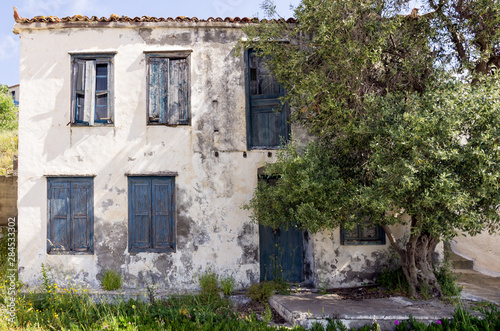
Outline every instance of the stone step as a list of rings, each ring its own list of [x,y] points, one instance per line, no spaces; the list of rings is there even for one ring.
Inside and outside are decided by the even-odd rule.
[[[450,259],[451,265],[453,269],[463,269],[472,270],[474,265],[474,261],[470,259],[465,258],[453,252],[450,252]]]

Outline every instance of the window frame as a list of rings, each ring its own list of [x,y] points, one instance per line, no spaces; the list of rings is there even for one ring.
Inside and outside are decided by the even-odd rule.
[[[93,181],[94,177],[54,177],[47,177],[47,254],[54,255],[90,255],[94,254],[94,189]],[[68,229],[69,227],[69,249],[61,249],[50,244],[55,242],[54,237],[55,233],[54,228],[53,192],[52,188],[60,183],[69,185],[69,194],[66,198],[67,214],[66,218],[69,222]],[[86,207],[86,222],[85,226],[87,233],[86,237],[87,247],[86,251],[75,249],[75,240],[74,235],[77,231],[75,228],[74,205],[76,196],[72,196],[73,185],[79,183],[88,185],[86,195],[87,206]]]
[[[250,84],[251,84],[251,71],[250,58],[252,53],[257,53],[258,51],[253,49],[249,49],[244,52],[245,72],[245,92],[246,108],[247,150],[273,150],[281,148],[282,140],[275,145],[258,145],[253,142],[254,139],[253,134],[254,129],[252,123],[252,117],[251,90]],[[291,128],[289,121],[290,115],[290,111],[287,104],[282,104],[283,109],[278,113],[284,112],[283,117],[284,117],[283,121],[284,141],[289,141],[290,138]],[[284,96],[286,92],[280,84],[280,93],[269,95],[274,97],[263,98],[265,97],[258,98],[261,99],[267,99],[269,100],[274,99],[281,104],[280,97]]]
[[[94,126],[114,126],[115,119],[114,114],[114,57],[117,52],[111,52],[107,53],[77,53],[71,54],[71,126]],[[83,93],[77,91],[78,67],[77,61],[94,61],[96,66],[94,75],[95,83],[97,85],[97,64],[107,64],[107,88],[106,92],[100,92],[100,94],[107,93],[108,101],[107,99],[108,117],[107,121],[101,120],[95,120],[96,108],[98,107],[97,103],[98,91],[96,90],[97,86],[95,85],[91,93],[94,98],[92,114],[89,114],[89,121],[78,120],[77,97],[78,93]],[[84,82],[86,82],[85,73],[84,71]],[[85,89],[83,91],[85,94]]]
[[[162,253],[176,253],[176,210],[175,175],[128,175],[128,251],[131,253],[151,252]],[[154,236],[154,227],[155,223],[154,216],[155,203],[154,188],[155,183],[159,182],[168,183],[170,191],[170,203],[167,207],[169,212],[167,223],[162,226],[169,228],[169,236],[171,240],[169,241],[155,243]],[[134,201],[134,197],[136,188],[135,184],[143,184],[147,181],[149,182],[148,193],[146,196],[149,200],[148,221],[147,247],[139,247],[141,242],[137,240],[135,230],[136,228],[135,223],[136,221],[135,216],[136,206]],[[162,247],[155,247],[155,244],[162,245]]]
[[[192,50],[184,50],[182,51],[145,51],[146,57],[146,125],[151,126],[191,126],[191,54]],[[184,59],[187,65],[186,80],[186,104],[185,119],[178,119],[176,123],[170,123],[167,113],[164,116],[164,120],[162,123],[161,118],[157,121],[152,121],[150,101],[151,101],[150,94],[152,93],[151,88],[151,62],[155,59],[167,59],[169,63],[171,60]],[[167,85],[167,94],[170,89],[170,75],[169,77],[169,81]],[[169,110],[168,100],[165,109],[168,113]]]
[[[365,226],[357,224],[359,225],[356,225],[357,229],[358,237],[348,237],[346,233],[347,232],[343,226],[341,228],[341,244],[344,245],[386,245],[386,239],[385,232],[380,225],[376,225],[375,228],[377,234],[376,238],[363,237]]]

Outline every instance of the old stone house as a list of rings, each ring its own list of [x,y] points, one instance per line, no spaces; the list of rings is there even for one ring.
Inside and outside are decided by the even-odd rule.
[[[250,19],[149,18],[112,17],[108,18],[74,16],[63,18],[51,17],[17,18],[14,32],[21,37],[21,82],[23,97],[20,102],[19,147],[19,276],[27,284],[38,283],[43,263],[61,281],[69,277],[97,288],[104,270],[116,270],[123,276],[125,287],[141,287],[153,280],[163,289],[197,289],[196,276],[209,269],[221,275],[233,276],[240,288],[260,280],[283,276],[284,280],[327,286],[351,286],[370,280],[386,259],[388,246],[383,233],[377,229],[326,233],[310,235],[306,232],[265,229],[251,222],[248,212],[240,207],[251,198],[258,181],[259,169],[272,160],[279,145],[293,131],[300,137],[300,130],[288,124],[288,109],[275,113],[282,90],[265,69],[262,61],[251,52],[236,52],[235,47],[243,35],[242,26],[252,23]]]

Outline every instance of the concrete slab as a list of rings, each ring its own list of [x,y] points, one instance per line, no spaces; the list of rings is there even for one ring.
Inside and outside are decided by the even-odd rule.
[[[500,306],[500,277],[494,277],[482,274],[473,270],[458,270],[457,275],[458,277],[457,284],[463,288],[461,295],[463,299],[475,301],[488,301]]]
[[[403,297],[397,297],[377,299],[367,299],[359,301],[345,300],[334,294],[323,295],[313,294],[299,294],[287,296],[277,295],[270,298],[270,305],[283,316],[286,321],[293,325],[300,325],[306,328],[311,328],[313,324],[317,322],[326,326],[329,318],[340,320],[347,328],[358,328],[376,321],[383,330],[395,330],[395,321],[409,320],[410,316],[419,321],[429,324],[438,320],[451,318],[456,306],[438,300],[416,301]]]

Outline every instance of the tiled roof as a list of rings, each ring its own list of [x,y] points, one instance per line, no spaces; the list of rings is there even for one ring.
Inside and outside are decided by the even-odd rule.
[[[269,20],[260,20],[257,18],[251,18],[245,17],[241,18],[237,17],[232,18],[228,17],[224,18],[217,17],[217,18],[210,17],[207,19],[199,19],[196,17],[177,16],[176,18],[168,17],[169,18],[158,17],[160,18],[147,16],[137,17],[132,18],[127,16],[119,16],[113,13],[109,18],[103,17],[100,18],[96,16],[89,17],[87,16],[77,15],[60,18],[56,16],[37,16],[31,19],[20,17],[15,6],[14,9],[14,16],[16,23],[49,23],[72,22],[196,22],[217,22],[240,23],[255,23]],[[282,22],[293,23],[297,21],[293,18],[290,18]]]

